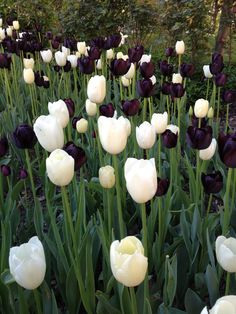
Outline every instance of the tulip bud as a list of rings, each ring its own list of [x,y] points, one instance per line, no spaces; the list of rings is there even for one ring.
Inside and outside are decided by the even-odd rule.
[[[76,129],[78,133],[86,133],[88,128],[88,121],[86,119],[83,118],[79,119],[76,123]]]
[[[132,81],[130,80],[132,79],[127,79],[125,76],[125,75],[121,77],[121,81],[123,86],[126,87],[130,86]]]
[[[137,91],[140,97],[148,98],[154,94],[155,92],[154,86],[151,80],[149,79],[144,79],[142,80],[138,80],[136,85]]]
[[[72,180],[74,175],[74,158],[71,156],[65,151],[60,149],[55,149],[46,160],[46,166],[47,174],[49,178],[52,183],[58,186],[65,186],[69,184]]]
[[[113,167],[109,165],[102,167],[99,169],[99,181],[102,187],[106,189],[108,189],[112,188],[115,184],[115,171]]]
[[[24,69],[23,72],[23,76],[24,80],[27,84],[31,84],[34,83],[35,77],[33,70],[30,68],[28,69]]]
[[[117,281],[128,287],[133,287],[138,285],[143,281],[145,277],[147,272],[148,262],[147,257],[144,256],[144,249],[140,240],[133,236],[128,236],[123,239],[119,242],[118,240],[112,242],[110,249],[110,260],[111,268],[113,275]]]
[[[159,64],[160,71],[163,76],[171,76],[171,75],[173,71],[173,65],[169,64],[168,63],[166,60],[162,60],[164,61],[160,61]]]
[[[216,257],[218,262],[222,268],[226,271],[231,273],[235,273],[236,271],[236,239],[232,237],[227,238],[223,236],[218,236],[216,240],[215,247],[216,245]]]
[[[106,51],[106,57],[108,60],[112,60],[114,57],[114,53],[113,49],[110,49]]]
[[[27,178],[28,177],[28,173],[26,169],[20,169],[19,174],[19,178],[23,180]]]
[[[62,67],[66,65],[67,57],[67,56],[64,52],[58,51],[55,54],[55,59],[58,66]]]
[[[69,111],[68,111],[66,103],[62,100],[61,99],[57,101],[52,103],[50,101],[48,104],[48,110],[50,115],[55,116],[60,124],[61,124],[62,128],[65,128],[67,125],[69,121]]]
[[[219,193],[222,190],[223,186],[223,177],[220,171],[218,171],[208,174],[206,174],[202,173],[201,176],[202,185],[203,185],[205,193],[210,194],[215,194]]]
[[[151,61],[151,53],[150,55],[144,54],[143,54],[140,60],[140,65],[142,65],[142,63],[147,62],[147,63]]]
[[[20,21],[15,20],[17,21],[13,21],[13,27],[15,30],[19,30],[20,27],[19,22]]]
[[[172,83],[177,84],[182,84],[183,79],[180,73],[173,73],[172,79]]]
[[[236,296],[234,295],[228,295],[218,299],[212,309],[208,311],[207,307],[206,307],[202,310],[200,314],[227,314],[232,314],[236,313]]]
[[[168,47],[165,51],[166,58],[167,57],[173,57],[175,54],[174,48],[170,47]]]
[[[163,144],[166,148],[170,149],[176,147],[178,138],[179,130],[179,128],[177,126],[173,125],[168,125],[167,128],[163,134],[162,132],[162,136]]]
[[[155,143],[156,137],[156,132],[154,126],[149,123],[150,122],[145,121],[138,127],[136,127],[136,139],[138,144],[140,148],[144,149],[148,149],[152,148]]]
[[[168,121],[168,116],[167,112],[162,113],[164,114],[159,113],[155,113],[153,114],[151,119],[151,123],[155,128],[157,134],[161,134],[162,133],[166,130]]]
[[[131,63],[130,67],[128,71],[124,76],[125,76],[125,78],[129,80],[133,78],[135,73],[135,68],[134,63]]]
[[[77,49],[80,54],[83,55],[86,53],[86,43],[84,42],[77,42]]]
[[[10,272],[13,277],[18,284],[24,288],[29,290],[33,290],[40,286],[44,279],[46,270],[46,263],[43,245],[36,235],[27,242],[19,246],[12,247],[10,250],[9,259],[9,266]]]
[[[91,117],[96,115],[97,111],[97,107],[96,103],[91,102],[88,98],[86,101],[86,114],[87,112],[88,116],[92,116]]]
[[[208,111],[207,116],[210,120],[211,119],[214,117],[214,111],[213,107],[210,107]]]
[[[12,27],[11,28],[10,26],[6,28],[6,30],[7,36],[12,37],[13,32]]]
[[[178,83],[171,83],[170,88],[170,93],[173,99],[174,98],[180,98],[184,95],[185,91],[185,90],[182,84]]]
[[[95,103],[98,104],[102,103],[105,98],[106,94],[106,80],[104,76],[102,74],[101,76],[97,75],[92,77],[91,77],[88,83],[87,90],[87,94],[90,101]]]
[[[210,71],[210,66],[208,65],[204,65],[203,68],[204,76],[208,79],[212,78],[213,76],[211,72]]]
[[[144,52],[144,47],[141,45],[137,45],[133,48],[129,48],[128,51],[129,60],[134,63],[135,63],[139,62]]]
[[[145,160],[143,159],[139,160],[134,158],[128,158],[125,163],[125,170],[124,168],[125,174],[126,186],[129,193],[135,202],[140,203],[145,203],[153,198],[157,190],[157,173],[155,163],[155,159],[153,158],[149,160]]]
[[[8,142],[6,137],[2,137],[4,138],[0,138],[0,157],[1,157],[5,156],[9,148]]]
[[[175,47],[176,52],[179,56],[180,55],[184,54],[185,50],[185,45],[183,40],[179,41],[177,41]]]
[[[191,118],[193,115],[193,107],[191,105],[189,108],[189,112],[188,113]]]
[[[216,150],[217,144],[216,139],[213,138],[211,144],[205,149],[199,151],[199,155],[200,159],[205,160],[210,160],[214,155]]]
[[[42,115],[37,118],[34,124],[33,128],[37,138],[40,144],[43,148],[49,152],[51,152],[55,150],[55,149],[62,148],[64,144],[64,136],[63,129],[61,125],[55,116],[49,115],[48,116]]]
[[[194,113],[197,118],[202,118],[206,117],[208,112],[209,106],[209,102],[207,100],[203,99],[198,99],[195,103],[194,109]]]
[[[6,177],[10,175],[11,173],[11,168],[7,165],[1,165],[1,169],[2,175]]]

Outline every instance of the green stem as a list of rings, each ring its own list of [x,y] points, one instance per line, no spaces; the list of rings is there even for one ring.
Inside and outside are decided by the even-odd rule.
[[[146,207],[145,203],[141,203],[143,204],[140,204],[141,208],[141,212],[142,226],[142,237],[144,249],[144,255],[148,257],[148,247],[147,242],[148,244],[147,237],[147,222],[146,211]],[[148,272],[145,277],[144,284],[144,309],[146,308],[145,303],[146,305],[146,301],[148,294]]]
[[[33,292],[36,306],[36,310],[37,314],[41,314],[42,313],[40,301],[39,294],[36,288],[35,290],[34,288]]]
[[[135,292],[133,287],[129,287],[130,297],[131,304],[132,314],[136,314],[138,313],[137,306],[137,302]]]
[[[228,230],[229,225],[231,216],[231,212],[229,204],[229,199],[231,183],[231,179],[233,170],[233,168],[229,168],[228,171],[226,187],[225,200],[224,205],[225,209],[223,225],[223,235],[227,235],[226,234]]]
[[[32,169],[31,165],[30,160],[28,149],[25,149],[25,153],[27,166],[29,174],[31,185],[33,196],[35,204],[36,206],[36,194],[34,182],[33,178]]]
[[[227,107],[226,116],[225,131],[226,134],[229,126],[229,104],[227,104],[227,105],[226,109]]]
[[[142,108],[143,112],[143,122],[146,121],[146,117],[147,105],[147,98],[144,98],[143,101],[143,110]]]
[[[220,104],[220,92],[221,88],[219,86],[218,90],[218,94],[217,105],[217,121],[216,119],[217,127],[217,132],[218,134],[219,124],[219,118]]]
[[[207,213],[207,218],[209,215],[212,202],[212,197],[213,197],[212,193],[210,193],[209,200],[208,199]]]
[[[111,206],[111,189],[107,189],[107,213],[108,227],[109,241],[111,241],[112,237],[112,231],[113,221],[112,223],[113,219],[113,206]]]
[[[161,167],[161,134],[158,134],[158,171],[160,178],[161,176],[161,172],[162,174]]]
[[[207,79],[207,89],[206,96],[206,100],[208,100],[209,90],[209,79]]]
[[[120,99],[122,102],[123,98],[123,91],[122,80],[120,76],[119,80],[120,90]]]
[[[230,281],[230,274],[231,273],[227,272],[226,279],[226,285],[225,292],[225,296],[229,295]]]

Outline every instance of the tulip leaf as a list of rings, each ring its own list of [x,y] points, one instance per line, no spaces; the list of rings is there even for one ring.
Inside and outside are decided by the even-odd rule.
[[[3,283],[7,285],[15,282],[15,280],[11,274],[9,270],[10,269],[6,269],[1,275],[1,279]]]
[[[187,313],[195,314],[199,314],[203,308],[204,306],[204,304],[200,298],[194,291],[189,288],[188,288],[187,292],[186,292],[184,301],[185,305],[185,306]]]
[[[219,298],[219,282],[216,271],[215,270],[212,266],[208,265],[207,268],[205,275],[208,291],[209,292],[210,302],[211,306],[213,306],[218,298]]]

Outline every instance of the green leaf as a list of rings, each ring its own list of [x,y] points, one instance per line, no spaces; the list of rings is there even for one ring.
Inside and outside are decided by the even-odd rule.
[[[204,304],[200,298],[194,291],[189,288],[188,287],[187,293],[186,291],[184,302],[185,302],[185,306],[187,313],[195,314],[199,314],[203,308],[204,306]]]

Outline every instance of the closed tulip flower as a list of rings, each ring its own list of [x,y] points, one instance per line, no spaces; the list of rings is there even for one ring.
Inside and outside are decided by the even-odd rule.
[[[131,63],[130,67],[127,73],[124,75],[126,79],[130,79],[129,80],[133,78],[135,73],[135,68],[134,63]]]
[[[15,20],[14,22],[13,20],[13,27],[15,30],[19,30],[20,26],[19,21]]]
[[[134,99],[130,100],[122,101],[122,110],[125,114],[127,116],[132,116],[136,115],[139,111],[140,107],[140,103],[138,99]]]
[[[152,148],[155,143],[156,137],[156,132],[154,126],[149,123],[150,122],[145,121],[138,127],[136,127],[136,139],[138,144],[140,148],[144,149],[148,149]]]
[[[127,87],[131,85],[131,79],[127,79],[125,76],[122,76],[121,79],[122,85],[125,87]]]
[[[16,146],[21,149],[28,149],[33,148],[37,141],[35,133],[33,129],[30,125],[24,124],[22,124],[18,126],[13,133],[13,140]]]
[[[104,49],[108,50],[112,48],[116,48],[120,45],[122,38],[121,34],[114,34],[109,36],[108,36],[105,41],[104,44]]]
[[[140,97],[148,98],[154,95],[155,91],[154,85],[150,79],[145,79],[141,80],[138,80],[137,83],[136,88],[137,86],[137,92]]]
[[[2,137],[1,139],[0,137],[0,157],[1,157],[5,156],[8,151],[9,147],[8,141],[6,137]]]
[[[95,69],[94,60],[87,56],[84,56],[78,59],[78,64],[80,71],[84,74],[91,74],[93,73]]]
[[[161,92],[165,95],[170,95],[171,93],[171,89],[172,83],[168,82],[163,82],[162,86],[161,87]]]
[[[143,159],[139,160],[134,158],[128,158],[125,163],[124,173],[125,173],[126,186],[129,193],[135,202],[140,203],[145,203],[153,198],[157,190],[157,173],[155,163],[155,159],[153,158],[149,160],[145,160]]]
[[[210,72],[214,75],[215,75],[221,72],[223,69],[224,68],[223,57],[222,55],[218,53],[214,53],[212,56],[212,63],[210,65]]]
[[[64,46],[62,46],[61,49],[64,54],[68,57],[70,54],[70,49]]]
[[[67,125],[69,121],[69,111],[68,111],[66,103],[62,100],[58,100],[58,101],[51,103],[50,101],[48,104],[48,110],[50,115],[55,116],[60,124],[61,124],[62,128],[65,128]]]
[[[43,245],[37,236],[33,236],[28,242],[21,245],[10,248],[9,261],[9,266],[10,272],[13,277],[17,283],[22,287],[29,290],[33,290],[40,286],[44,279],[46,271],[46,263]]]
[[[65,151],[61,149],[55,149],[46,160],[46,166],[47,174],[51,182],[56,185],[61,187],[66,186],[72,181],[74,174],[74,158],[71,156]]]
[[[78,133],[86,133],[88,128],[88,121],[86,119],[83,118],[79,119],[76,123],[76,129]]]
[[[230,134],[224,135],[226,134],[221,133],[218,138],[219,154],[222,162],[228,167],[232,168],[236,168],[236,133]]]
[[[165,60],[159,62],[159,67],[160,71],[163,76],[170,76],[172,74],[173,70],[173,65],[170,64]]]
[[[112,60],[114,57],[114,53],[113,49],[110,49],[106,51],[106,57],[108,60]]]
[[[22,168],[21,170],[20,168],[19,174],[19,178],[22,180],[26,179],[28,177],[28,173],[27,170]]]
[[[91,102],[88,98],[86,101],[86,114],[87,112],[88,116],[92,116],[91,117],[96,115],[97,111],[97,107],[96,103]]]
[[[215,83],[217,87],[221,87],[225,85],[227,81],[227,75],[223,73],[218,73],[217,75],[216,73],[215,79]]]
[[[165,51],[166,58],[167,57],[173,57],[175,55],[175,51],[174,48],[170,47],[168,47]]]
[[[184,86],[182,84],[178,83],[171,83],[170,86],[170,91],[172,98],[180,98],[184,96],[185,92]]]
[[[58,51],[55,54],[55,59],[58,66],[63,67],[66,65],[67,60],[67,56],[64,52]]]
[[[207,118],[212,119],[214,116],[214,111],[213,107],[210,107],[207,114]]]
[[[77,42],[77,49],[81,55],[84,55],[86,51],[86,43],[84,42]]]
[[[113,167],[109,165],[102,167],[99,170],[99,181],[102,187],[106,189],[108,189],[112,188],[115,184],[115,171]]]
[[[6,30],[7,36],[12,37],[13,33],[12,26],[11,28],[10,26],[6,28]]]
[[[2,29],[0,26],[0,41],[4,40],[6,36],[5,33],[5,29]]]
[[[93,46],[88,50],[88,55],[91,59],[96,60],[100,59],[101,53],[101,49],[97,48],[99,47]]]
[[[107,105],[101,105],[99,108],[100,115],[103,116],[112,118],[114,116],[115,110],[115,109],[112,103],[108,103]]]
[[[172,79],[172,83],[177,84],[182,84],[183,79],[180,73],[173,73]]]
[[[143,62],[150,62],[151,60],[151,55],[143,54],[140,60],[140,64],[141,66]]]
[[[219,193],[222,190],[223,186],[223,177],[220,171],[218,171],[208,174],[206,174],[202,173],[201,176],[202,185],[203,185],[205,193],[210,194],[215,194]]]
[[[143,78],[148,79],[154,75],[154,70],[155,68],[153,63],[151,62],[143,62],[140,66],[140,72]]]
[[[47,50],[40,51],[41,56],[44,63],[50,63],[52,59],[53,55],[52,56],[52,51],[49,49]]]
[[[195,149],[200,149],[198,150],[206,149],[211,144],[212,138],[212,128],[209,126],[202,127],[200,128],[192,126],[189,126],[187,130],[187,142],[189,146]]]
[[[180,68],[180,72],[182,76],[182,77],[186,77],[189,78],[193,76],[195,69],[194,65],[192,64],[182,63]]]
[[[28,69],[24,69],[23,72],[23,76],[25,83],[30,84],[34,83],[35,77],[33,70],[30,68]]]
[[[127,60],[119,59],[116,59],[112,60],[110,68],[111,71],[114,76],[120,76],[125,75],[128,71],[131,65],[129,61]]]
[[[75,171],[81,168],[85,163],[87,159],[86,155],[84,150],[78,146],[77,146],[72,142],[68,142],[63,148],[68,154],[74,158],[74,169]]]
[[[198,99],[195,103],[194,109],[194,113],[197,118],[202,118],[206,117],[208,112],[209,106],[209,102],[207,100],[203,99]]]
[[[64,99],[64,101],[67,107],[69,114],[69,116],[71,119],[74,115],[75,111],[75,106],[74,101],[70,98],[66,98],[68,99]]]
[[[40,144],[43,148],[49,152],[51,152],[55,150],[55,149],[62,148],[64,144],[64,136],[63,129],[61,125],[55,116],[50,115],[44,116],[46,115],[42,115],[37,118],[34,124],[33,128],[37,138]]]
[[[203,70],[205,78],[209,79],[213,77],[212,73],[210,71],[210,66],[208,65],[204,65],[203,68]]]
[[[224,91],[222,95],[222,99],[227,103],[235,103],[236,101],[236,90],[226,90],[228,91]]]
[[[226,271],[231,273],[235,273],[236,271],[236,239],[232,237],[227,238],[223,236],[218,236],[216,240],[216,257],[218,262],[222,268]]]
[[[1,172],[3,176],[7,177],[11,174],[11,170],[10,166],[2,164],[0,170],[1,168]]]
[[[142,244],[140,240],[133,236],[128,236],[120,241],[116,240],[117,241],[112,242],[110,249],[110,260],[111,268],[113,275],[117,281],[128,287],[133,287],[138,285],[143,282],[147,272],[148,262],[147,257],[144,256],[144,249]]]
[[[104,76],[102,74],[101,76],[97,75],[95,76],[90,78],[90,79],[87,86],[87,94],[90,101],[95,103],[98,104],[102,103],[106,96],[106,80]]]
[[[185,45],[183,40],[179,41],[177,41],[175,47],[175,48],[177,55],[181,55],[184,54],[185,50]]]
[[[172,130],[167,128],[164,132],[163,134],[162,132],[162,138],[163,144],[166,148],[170,149],[176,147],[178,139],[178,133],[180,132],[176,132],[176,133]]]
[[[135,63],[139,62],[144,52],[144,47],[141,45],[137,45],[133,48],[129,48],[128,51],[129,60],[134,63]]]
[[[68,54],[67,59],[71,64],[71,67],[74,68],[78,67],[77,66],[77,60],[79,58],[75,55],[69,55]]]
[[[151,119],[151,123],[155,128],[157,134],[161,134],[166,130],[168,122],[168,116],[167,112],[162,113],[164,114],[159,113],[155,113],[153,114]]]
[[[205,149],[199,151],[199,155],[200,159],[205,160],[210,160],[214,155],[216,150],[217,144],[216,139],[213,138],[211,144]]]
[[[109,118],[102,116],[101,115],[98,119],[98,126],[99,136],[103,149],[109,153],[114,155],[118,154],[123,151],[126,146],[128,137],[130,132],[130,124],[128,120],[121,117],[119,119],[113,118]]]
[[[218,299],[212,309],[208,310],[206,306],[203,310],[202,310],[200,314],[235,314],[236,312],[236,296],[234,295],[228,295]]]
[[[157,190],[155,196],[159,197],[163,196],[167,193],[170,183],[168,179],[162,179],[158,177],[157,179],[158,181],[158,185]]]

